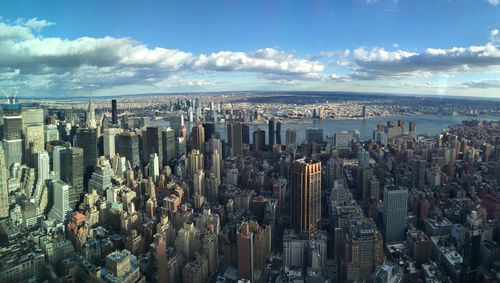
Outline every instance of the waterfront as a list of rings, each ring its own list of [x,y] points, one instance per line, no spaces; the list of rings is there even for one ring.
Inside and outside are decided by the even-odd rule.
[[[385,124],[389,121],[405,120],[405,131],[407,131],[409,121],[415,121],[417,125],[417,133],[433,136],[438,134],[452,125],[460,124],[464,120],[471,118],[463,115],[444,115],[418,114],[416,115],[401,115],[382,118],[364,119],[352,119],[340,120],[326,119],[322,120],[306,118],[296,122],[288,121],[282,124],[281,134],[283,143],[285,142],[286,129],[296,129],[299,142],[304,141],[306,128],[320,128],[324,129],[324,138],[328,135],[332,135],[336,132],[358,130],[360,131],[360,137],[362,141],[371,139],[373,130],[378,124]],[[226,123],[216,123],[216,129],[220,134],[222,139],[226,139],[227,136]],[[267,134],[268,128],[267,124],[263,124],[249,123],[251,132],[258,128],[266,131],[266,143],[267,141]],[[156,120],[151,121],[152,125],[165,126],[169,126],[169,122],[164,120]],[[486,115],[477,118],[483,120],[500,120],[499,116]],[[190,132],[191,127],[197,123],[187,123],[186,126]]]

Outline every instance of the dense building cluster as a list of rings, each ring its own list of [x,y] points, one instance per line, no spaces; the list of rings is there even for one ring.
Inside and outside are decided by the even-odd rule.
[[[191,283],[214,282],[408,282],[494,282],[500,280],[500,122],[466,121],[435,137],[418,136],[416,122],[390,121],[373,129],[373,139],[362,141],[358,130],[327,133],[321,128],[306,128],[304,142],[297,140],[297,129],[282,130],[279,116],[265,116],[253,109],[226,107],[217,102],[204,103],[199,99],[179,99],[170,105],[166,118],[170,127],[159,126],[150,118],[123,111],[115,99],[111,103],[111,111],[96,109],[91,98],[85,110],[40,107],[35,104],[20,104],[13,96],[2,107],[0,161],[0,282],[178,282]],[[248,121],[267,120],[267,129],[251,129]],[[325,109],[319,107],[312,115],[319,119],[325,118]],[[360,116],[367,117],[367,108],[363,106]],[[223,122],[225,135],[217,131]]]

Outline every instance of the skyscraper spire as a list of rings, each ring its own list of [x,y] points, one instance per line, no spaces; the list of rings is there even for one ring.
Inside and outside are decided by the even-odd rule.
[[[97,126],[96,127],[95,111],[92,99],[92,89],[90,89],[90,98],[88,106],[86,123],[86,127],[89,128],[95,129]]]

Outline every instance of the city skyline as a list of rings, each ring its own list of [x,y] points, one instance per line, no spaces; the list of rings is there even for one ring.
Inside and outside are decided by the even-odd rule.
[[[406,1],[360,0],[345,2],[316,1],[312,3],[267,3],[259,1],[245,4],[222,1],[212,5],[199,1],[167,4],[154,1],[146,4],[116,2],[64,5],[58,2],[21,4],[1,3],[0,32],[0,86],[6,89],[19,88],[20,96],[57,98],[87,96],[91,88],[96,96],[149,93],[241,91],[320,91],[365,92],[448,96],[471,96],[497,98],[500,87],[500,45],[499,20],[500,6],[498,1],[432,1],[414,2]]]

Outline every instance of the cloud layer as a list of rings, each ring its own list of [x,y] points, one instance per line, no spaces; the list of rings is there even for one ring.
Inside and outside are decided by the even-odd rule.
[[[492,29],[487,43],[468,47],[428,48],[420,52],[403,50],[394,44],[391,50],[380,47],[362,47],[351,49],[325,51],[306,57],[301,57],[294,53],[274,48],[264,48],[249,52],[235,51],[221,51],[208,54],[195,54],[181,50],[148,46],[131,38],[117,38],[109,36],[100,38],[82,37],[71,40],[62,38],[41,36],[42,30],[56,24],[49,21],[34,18],[30,19],[19,19],[13,23],[0,21],[0,85],[4,87],[21,87],[45,92],[70,93],[74,90],[84,89],[91,85],[96,89],[105,91],[131,89],[135,91],[207,90],[232,88],[239,89],[250,89],[257,84],[264,86],[288,86],[292,88],[309,85],[318,89],[333,89],[341,84],[346,88],[377,80],[395,81],[405,79],[404,83],[389,83],[402,87],[408,86],[431,87],[436,84],[431,79],[437,75],[463,74],[471,72],[479,73],[483,72],[494,76],[500,74],[500,33],[498,29]],[[457,89],[492,89],[500,87],[499,80],[490,76],[487,81],[465,80],[456,84]],[[231,78],[243,76],[254,83],[246,85]],[[414,78],[429,79],[429,82],[412,82]]]

